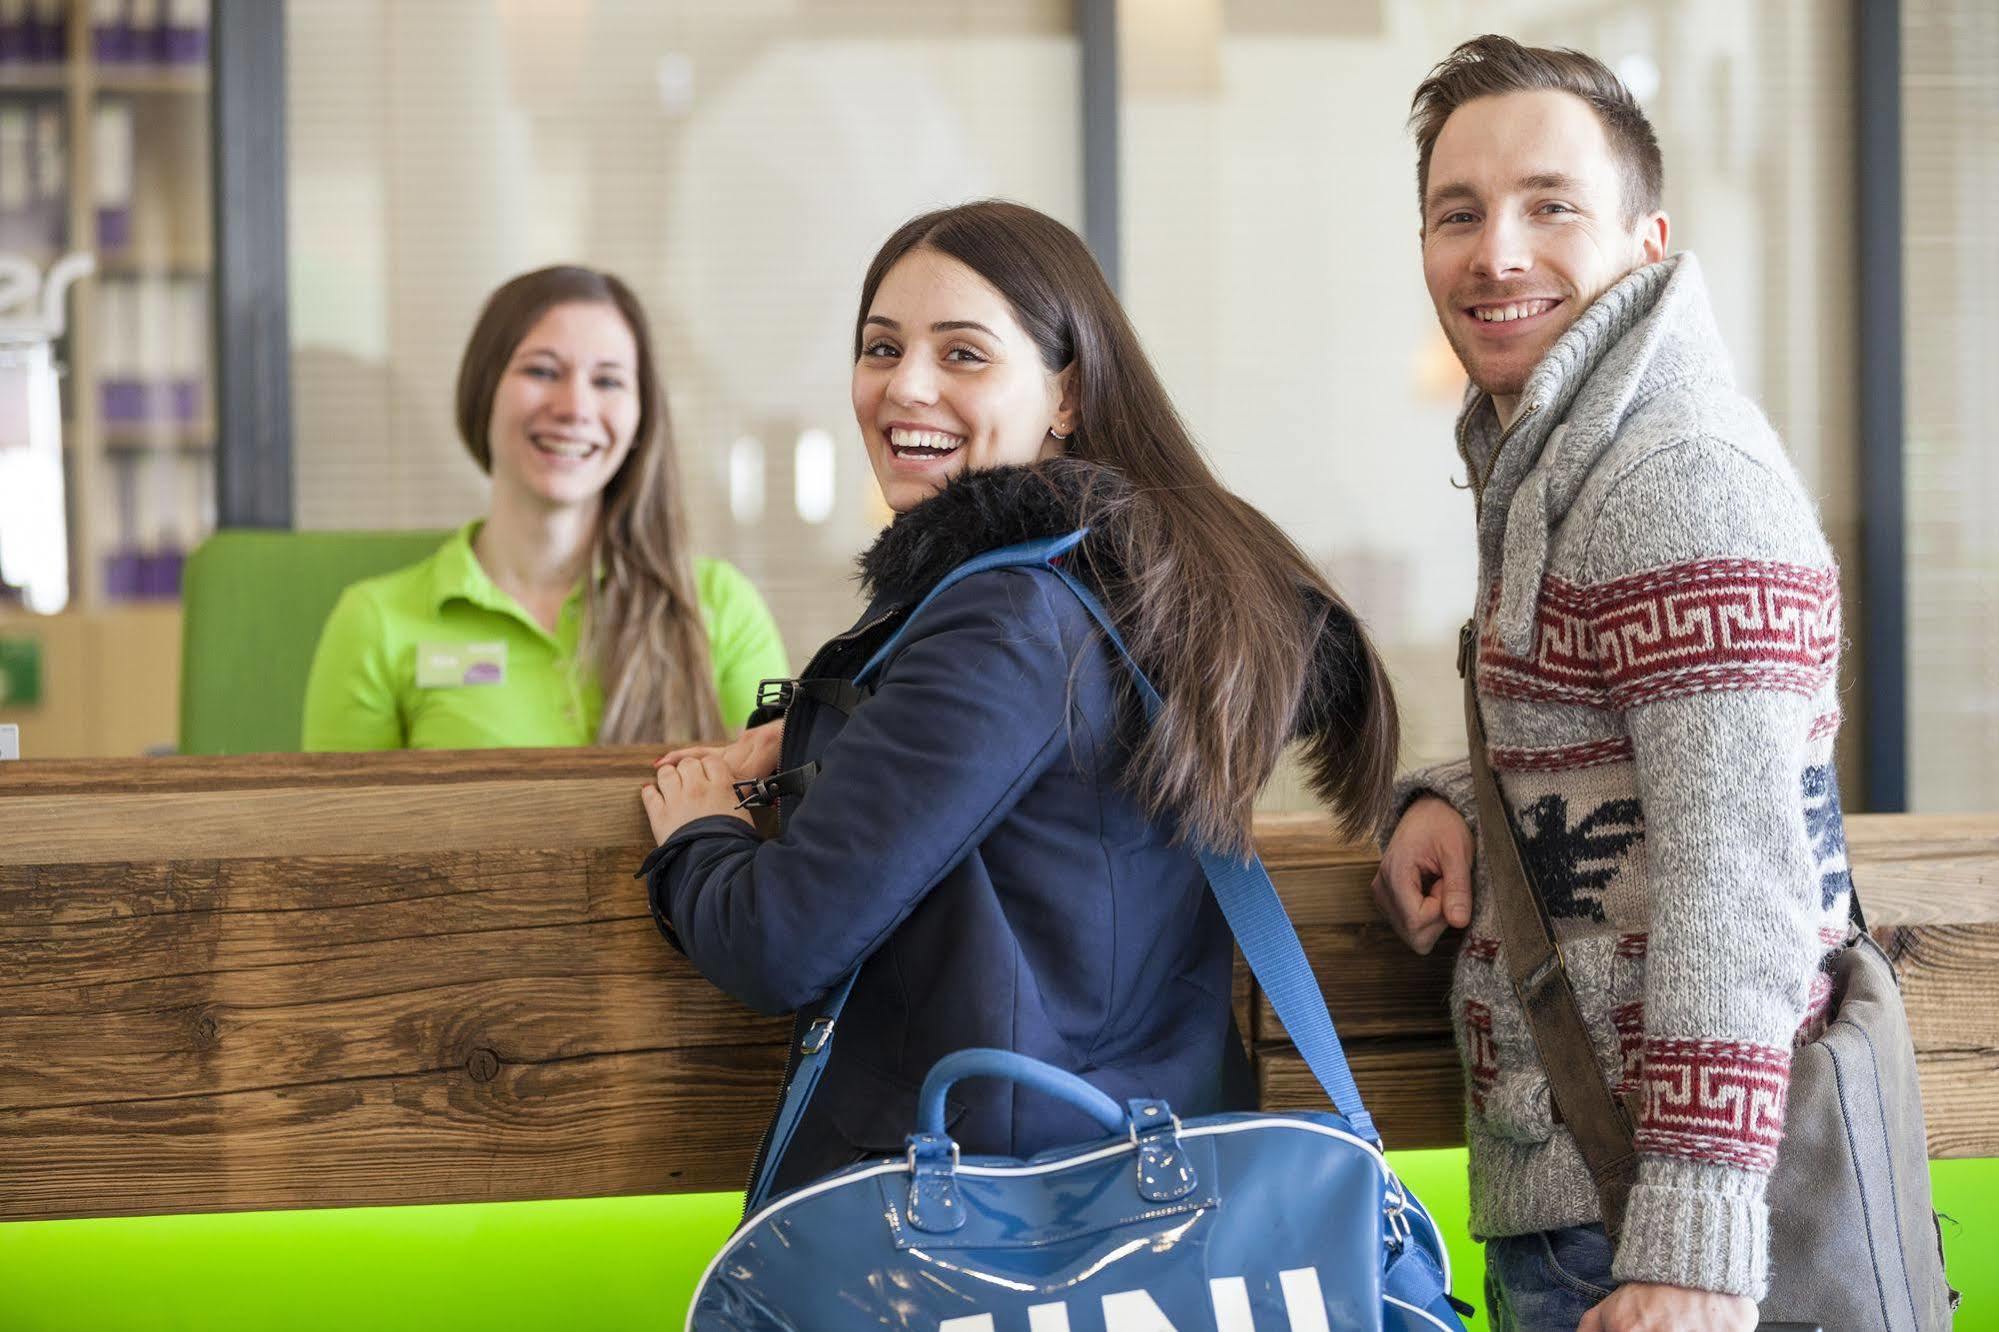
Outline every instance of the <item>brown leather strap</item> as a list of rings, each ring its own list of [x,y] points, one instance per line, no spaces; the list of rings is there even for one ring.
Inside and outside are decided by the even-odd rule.
[[[1542,897],[1524,863],[1511,818],[1491,768],[1475,683],[1475,627],[1468,622],[1461,637],[1459,666],[1464,685],[1467,736],[1478,809],[1478,839],[1513,987],[1524,1013],[1553,1096],[1555,1117],[1572,1135],[1599,1194],[1604,1224],[1614,1242],[1618,1237],[1637,1166],[1630,1115],[1605,1081]]]

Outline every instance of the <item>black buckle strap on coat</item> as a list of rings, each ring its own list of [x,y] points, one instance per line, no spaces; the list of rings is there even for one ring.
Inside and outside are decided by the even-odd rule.
[[[802,796],[818,773],[820,765],[816,760],[794,768],[765,777],[733,783],[733,789],[739,800],[738,809],[766,808],[775,805],[780,798]]]
[[[756,700],[758,714],[782,715],[788,711],[797,697],[806,697],[849,716],[869,697],[870,691],[848,680],[830,677],[801,679],[765,679],[759,683]]]
[[[1635,1181],[1637,1164],[1631,1115],[1604,1079],[1543,898],[1522,857],[1511,819],[1489,763],[1486,735],[1476,692],[1476,630],[1469,622],[1461,633],[1459,663],[1464,686],[1468,747],[1478,809],[1477,845],[1494,891],[1494,904],[1510,975],[1551,1092],[1557,1119],[1571,1133],[1599,1195],[1605,1228],[1614,1244],[1620,1236],[1628,1194]]]

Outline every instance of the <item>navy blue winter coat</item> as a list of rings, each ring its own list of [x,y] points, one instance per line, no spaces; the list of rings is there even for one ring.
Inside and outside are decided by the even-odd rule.
[[[1230,1007],[1232,939],[1195,858],[1119,781],[1138,719],[1125,671],[1073,594],[1045,569],[1003,569],[967,577],[925,608],[851,716],[801,692],[787,711],[780,770],[820,765],[804,795],[781,801],[782,834],[766,842],[737,818],[704,817],[675,832],[647,861],[653,910],[667,936],[721,989],[761,1012],[799,1011],[801,1032],[830,986],[866,960],[836,1033],[825,1076],[775,1178],[780,1191],[862,1158],[902,1152],[922,1078],[940,1057],[969,1045],[1014,1049],[1079,1074],[1117,1099],[1160,1097],[1188,1116],[1253,1106],[1255,1092]],[[982,551],[1073,529],[1077,464],[973,473],[896,520],[862,562],[872,601],[855,628],[821,648],[800,678],[849,680],[947,571]],[[954,1088],[949,1130],[965,1152],[1024,1155],[1101,1132],[1064,1104],[1002,1081],[974,1080]]]

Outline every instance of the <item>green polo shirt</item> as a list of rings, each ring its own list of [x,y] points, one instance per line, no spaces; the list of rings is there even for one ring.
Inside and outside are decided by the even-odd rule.
[[[432,556],[396,572],[355,583],[345,590],[322,631],[309,676],[303,718],[303,746],[307,751],[583,746],[595,743],[604,697],[594,667],[582,656],[584,603],[581,584],[565,603],[553,634],[493,583],[472,552],[476,521],[455,532]],[[723,560],[695,560],[698,599],[707,629],[722,715],[731,726],[740,725],[753,709],[758,681],[789,673],[775,621],[749,579]]]

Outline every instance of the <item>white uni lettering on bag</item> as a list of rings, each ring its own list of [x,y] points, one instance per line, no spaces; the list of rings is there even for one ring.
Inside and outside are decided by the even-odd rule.
[[[1289,1332],[1330,1332],[1321,1288],[1315,1267],[1281,1271],[1278,1278],[1284,1298]],[[1101,1300],[1104,1332],[1181,1332],[1146,1290],[1137,1290],[1104,1295]],[[1211,1279],[1210,1290],[1216,1332],[1261,1332],[1254,1324],[1246,1281],[1241,1277]],[[1071,1332],[1066,1303],[1033,1305],[1028,1311],[1028,1332]],[[938,1332],[1001,1332],[992,1314],[986,1313],[943,1319]]]

